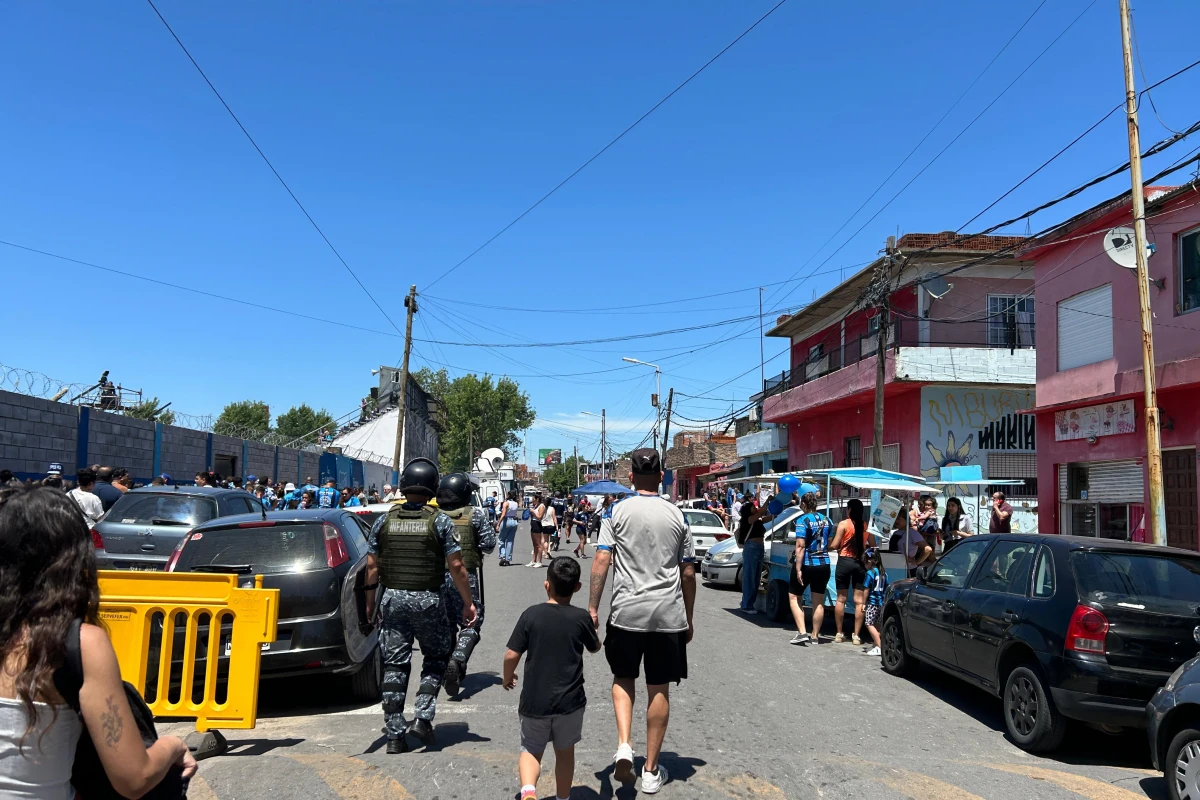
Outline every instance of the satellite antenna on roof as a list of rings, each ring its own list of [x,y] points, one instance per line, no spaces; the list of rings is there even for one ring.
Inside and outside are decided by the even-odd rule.
[[[940,275],[936,273],[928,273],[922,280],[922,284],[927,293],[931,295],[934,299],[939,299],[953,289],[953,284],[948,282]]]
[[[498,472],[504,462],[504,452],[499,448],[488,448],[483,451],[480,456],[478,461],[481,466],[486,462],[491,467],[486,471]]]
[[[1125,226],[1119,226],[1108,231],[1104,236],[1104,249],[1109,258],[1122,267],[1136,271],[1135,233],[1133,228]]]

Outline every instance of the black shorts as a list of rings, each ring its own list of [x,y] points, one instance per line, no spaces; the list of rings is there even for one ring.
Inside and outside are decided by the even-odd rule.
[[[624,630],[609,623],[606,627],[605,655],[615,678],[635,679],[639,677],[641,664],[644,660],[647,685],[653,686],[679,682],[687,677],[687,659],[686,654],[687,632],[640,632]]]
[[[838,559],[835,578],[837,590],[841,591],[850,589],[859,590],[863,588],[866,575],[866,568],[855,559],[843,556]]]
[[[531,517],[530,526],[531,533],[542,533],[542,525],[541,521]]]
[[[827,591],[827,587],[831,572],[830,565],[823,565],[800,566],[800,575],[803,579],[803,586],[797,579],[796,569],[793,565],[789,588],[790,593],[798,597],[802,595],[805,588],[810,589],[812,593],[824,595]]]

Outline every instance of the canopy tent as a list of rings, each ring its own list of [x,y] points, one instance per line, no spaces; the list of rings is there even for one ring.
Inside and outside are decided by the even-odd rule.
[[[633,494],[634,490],[610,480],[601,480],[587,483],[572,490],[572,495],[592,495],[615,494],[624,493],[629,494]]]

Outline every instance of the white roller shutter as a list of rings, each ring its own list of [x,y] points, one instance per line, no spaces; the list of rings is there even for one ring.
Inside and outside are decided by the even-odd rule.
[[[1058,498],[1060,502],[1065,502],[1068,498],[1068,464],[1060,464],[1056,466],[1058,474]]]
[[[1110,283],[1061,301],[1057,305],[1057,350],[1058,370],[1061,371],[1113,358],[1112,288]]]
[[[1089,469],[1088,481],[1089,485],[1088,498],[1089,502],[1110,503],[1132,503],[1139,504],[1144,502],[1144,486],[1143,467],[1134,460],[1124,461],[1092,462],[1088,465]]]

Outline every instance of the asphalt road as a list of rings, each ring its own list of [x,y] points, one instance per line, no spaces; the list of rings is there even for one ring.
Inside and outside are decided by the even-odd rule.
[[[811,798],[957,800],[1025,798],[1111,800],[1167,797],[1165,782],[1152,769],[1142,732],[1111,736],[1081,727],[1072,730],[1062,751],[1049,758],[1027,755],[1007,740],[996,699],[928,669],[915,681],[893,678],[851,644],[798,647],[787,644],[795,629],[737,613],[738,597],[733,591],[699,586],[688,680],[672,690],[672,716],[662,759],[672,778],[658,796],[703,800]],[[498,568],[493,557],[487,563],[487,623],[460,700],[439,699],[435,749],[390,756],[384,752],[379,707],[348,704],[346,693],[334,681],[315,679],[268,683],[262,689],[258,729],[228,732],[230,753],[203,762],[189,796],[198,800],[302,797],[318,800],[515,798],[518,745],[517,696],[499,686],[502,655],[513,624],[523,607],[545,600],[541,572],[520,567]],[[585,662],[589,701],[583,741],[577,746],[574,798],[634,798],[640,792],[612,781],[612,757],[616,744],[607,668],[602,652]],[[539,789],[543,798],[553,798],[552,752],[547,753]],[[644,753],[644,697],[634,722],[634,751]],[[161,726],[163,732],[185,735],[191,727],[180,723]],[[576,603],[587,606],[583,591]]]

